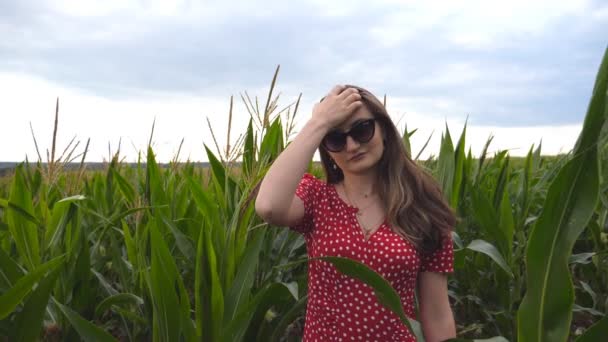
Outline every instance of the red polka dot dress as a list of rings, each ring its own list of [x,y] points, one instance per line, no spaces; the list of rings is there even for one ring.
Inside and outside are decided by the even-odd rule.
[[[453,246],[450,238],[445,238],[441,248],[431,255],[420,255],[411,244],[392,231],[386,221],[366,240],[356,218],[357,208],[349,205],[340,198],[334,186],[318,179],[309,174],[305,174],[296,191],[296,195],[304,202],[305,216],[299,224],[290,228],[303,234],[305,238],[309,258],[324,256],[346,257],[362,262],[387,279],[398,293],[407,316],[415,319],[414,302],[414,294],[418,272],[435,272],[448,273],[453,272]],[[416,341],[415,336],[409,332],[396,315],[379,303],[370,287],[355,279],[342,274],[330,263],[319,260],[313,260],[309,262],[308,287],[308,299],[303,342],[326,341]]]

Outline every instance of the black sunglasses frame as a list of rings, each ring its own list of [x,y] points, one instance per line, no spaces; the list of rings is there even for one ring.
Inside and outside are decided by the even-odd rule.
[[[330,152],[341,152],[346,146],[347,141],[347,137],[349,136],[359,143],[364,144],[370,141],[374,137],[375,133],[375,122],[378,120],[375,118],[371,118],[369,119],[361,120],[354,124],[348,131],[342,132],[337,131],[333,131],[329,133],[323,138],[322,143],[323,148]],[[368,139],[361,139],[356,135],[353,134],[353,131],[355,131],[362,125],[369,124],[367,123],[371,123],[371,132]],[[339,137],[340,141],[339,148],[330,148],[327,140],[330,135]]]

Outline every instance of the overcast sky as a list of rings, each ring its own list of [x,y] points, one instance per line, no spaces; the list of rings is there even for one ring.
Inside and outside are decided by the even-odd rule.
[[[303,100],[297,118],[298,128],[309,118],[312,105],[335,84],[357,84],[388,100],[387,108],[400,127],[419,128],[413,139],[415,153],[435,131],[428,153],[437,153],[440,135],[447,122],[454,136],[459,134],[468,116],[468,142],[477,154],[490,134],[495,136],[491,150],[510,149],[512,155],[521,155],[542,139],[546,155],[570,151],[578,135],[600,60],[608,42],[608,2],[599,0],[485,1],[176,1],[0,0],[0,161],[19,161],[37,158],[29,125],[33,126],[41,151],[50,148],[56,97],[60,98],[60,120],[58,149],[62,150],[74,135],[83,144],[91,137],[88,161],[101,161],[122,142],[122,154],[135,161],[137,151],[145,149],[154,117],[156,121],[154,147],[160,161],[169,161],[184,137],[183,159],[206,160],[202,144],[213,145],[205,118],[210,119],[220,144],[224,145],[230,95],[236,96],[232,140],[243,132],[249,116],[239,97],[246,91],[264,102],[276,65],[281,65],[276,91],[281,91],[280,108],[291,104],[301,91]]]

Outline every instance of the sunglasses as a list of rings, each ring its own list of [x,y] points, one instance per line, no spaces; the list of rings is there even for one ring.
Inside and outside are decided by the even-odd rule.
[[[333,131],[325,136],[322,142],[322,146],[327,150],[331,152],[340,152],[345,148],[348,136],[349,136],[359,143],[363,144],[368,142],[373,138],[375,131],[375,118],[365,120],[355,123],[347,132]]]

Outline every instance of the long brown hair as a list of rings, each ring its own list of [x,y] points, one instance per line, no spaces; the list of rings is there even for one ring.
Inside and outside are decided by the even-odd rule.
[[[444,198],[438,183],[422,168],[415,163],[407,153],[400,135],[384,106],[372,93],[358,86],[347,85],[345,89],[350,87],[358,89],[363,103],[381,125],[384,136],[384,152],[377,165],[378,169],[377,190],[387,212],[388,221],[395,232],[412,243],[419,252],[426,253],[431,253],[441,247],[442,239],[453,229],[456,222],[456,216]],[[323,167],[328,183],[333,184],[341,182],[345,177],[340,167],[334,167],[328,152],[320,146],[319,150]]]

